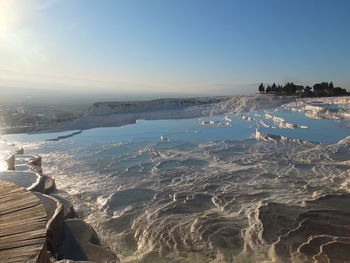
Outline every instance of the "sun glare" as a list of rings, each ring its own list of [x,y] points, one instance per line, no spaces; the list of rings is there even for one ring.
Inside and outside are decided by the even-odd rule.
[[[7,164],[5,160],[5,156],[3,151],[2,150],[0,145],[0,171],[8,170],[7,169]]]
[[[16,25],[19,21],[19,12],[16,12],[16,8],[13,0],[0,0],[0,33],[2,38],[7,38],[9,34],[11,34],[13,29],[15,29]]]
[[[23,1],[11,0],[0,0],[0,48],[3,53],[4,58],[0,62],[0,68],[5,66],[11,70],[20,71],[27,68],[32,69],[40,62],[46,62],[46,50],[38,37],[33,26],[36,16],[41,11],[39,9],[41,1],[37,0],[27,0]]]

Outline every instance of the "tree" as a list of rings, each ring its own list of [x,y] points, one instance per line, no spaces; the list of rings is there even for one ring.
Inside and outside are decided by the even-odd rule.
[[[296,85],[296,93],[301,94],[304,90],[304,86],[300,85]]]
[[[271,88],[271,91],[274,93],[278,92],[277,91],[277,87],[275,83],[274,82]]]
[[[301,97],[320,96],[329,96],[346,95],[350,95],[350,93],[345,89],[338,87],[334,87],[333,82],[322,82],[314,84],[312,87],[308,86],[304,87],[303,85],[297,85],[292,82],[287,82],[284,86],[274,83],[271,85],[267,84],[266,89],[262,82],[259,87],[259,93],[264,93],[262,92],[269,93],[291,95],[297,95]]]
[[[265,88],[262,82],[259,86],[259,91],[260,93],[264,93],[265,92]]]
[[[283,92],[289,94],[294,94],[296,91],[297,87],[293,82],[291,83],[286,83],[284,87],[283,88]]]
[[[271,93],[272,90],[270,85],[268,85],[266,89],[266,93]]]
[[[313,88],[315,95],[322,96],[333,95],[333,89],[334,87],[332,81],[331,83],[325,82],[320,82],[322,83],[317,83],[313,85]]]
[[[278,93],[282,93],[283,91],[283,86],[279,84],[277,87],[277,91]]]
[[[304,92],[308,94],[311,93],[312,88],[310,86],[306,86],[304,89]]]
[[[335,87],[334,90],[334,95],[349,95],[350,93],[347,92],[347,90],[340,87]]]

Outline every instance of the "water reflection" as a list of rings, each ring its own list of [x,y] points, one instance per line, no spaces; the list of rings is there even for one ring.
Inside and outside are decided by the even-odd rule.
[[[324,198],[328,194],[342,194],[350,192],[349,172],[350,142],[349,131],[345,120],[309,118],[304,112],[291,110],[286,107],[256,112],[226,115],[196,119],[139,121],[135,124],[118,127],[91,129],[80,133],[76,131],[53,134],[19,135],[8,135],[6,139],[21,142],[26,150],[43,155],[45,173],[55,179],[58,187],[69,193],[75,208],[81,216],[94,226],[105,243],[128,262],[219,262],[291,262],[290,257],[304,250],[310,236],[308,231],[303,231],[303,224],[309,221],[308,229],[314,230],[315,237],[326,234],[323,230],[338,229],[325,227],[328,218],[339,218],[343,220],[342,209],[327,212],[328,206],[334,210],[336,203],[348,208],[350,199],[346,195]],[[276,136],[274,141],[253,139],[251,135],[257,131]],[[326,219],[317,226],[312,209],[316,209]],[[300,223],[295,239],[293,234],[283,235]],[[300,140],[277,140],[283,136]],[[301,140],[313,141],[317,143],[305,143]],[[296,244],[296,239],[306,243]],[[285,247],[293,249],[285,253]],[[305,262],[299,258],[293,262]],[[300,205],[309,202],[305,207]]]
[[[5,160],[6,157],[1,148],[0,146],[0,171],[4,171],[7,170],[7,164]]]

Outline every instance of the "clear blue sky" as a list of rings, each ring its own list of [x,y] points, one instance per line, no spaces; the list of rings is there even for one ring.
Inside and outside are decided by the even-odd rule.
[[[108,89],[134,91],[157,91],[162,90],[183,92],[246,93],[244,89],[258,82],[278,82],[293,81],[307,84],[319,81],[333,81],[338,85],[349,88],[350,80],[350,1],[344,0],[159,0],[0,0],[0,86],[17,86],[47,88],[78,89]]]

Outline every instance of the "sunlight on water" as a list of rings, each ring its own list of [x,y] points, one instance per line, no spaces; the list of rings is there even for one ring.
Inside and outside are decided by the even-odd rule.
[[[0,171],[4,171],[7,170],[7,164],[5,160],[4,161],[5,157],[2,153],[0,148]]]
[[[342,227],[350,206],[350,136],[349,120],[339,106],[333,107],[331,111],[299,105],[288,105],[281,108],[255,112],[180,120],[139,121],[135,124],[118,127],[90,129],[78,134],[74,131],[54,134],[8,135],[3,138],[25,145],[26,151],[43,155],[45,174],[53,177],[66,198],[70,198],[79,214],[95,228],[102,239],[121,258],[121,262],[195,262],[306,262],[311,252],[316,254],[330,243],[340,238],[336,227]],[[304,229],[311,229],[306,234]]]
[[[0,138],[0,171],[8,170],[7,169],[7,162],[5,160],[8,156],[8,148],[9,148],[6,142],[2,141],[1,140]]]

